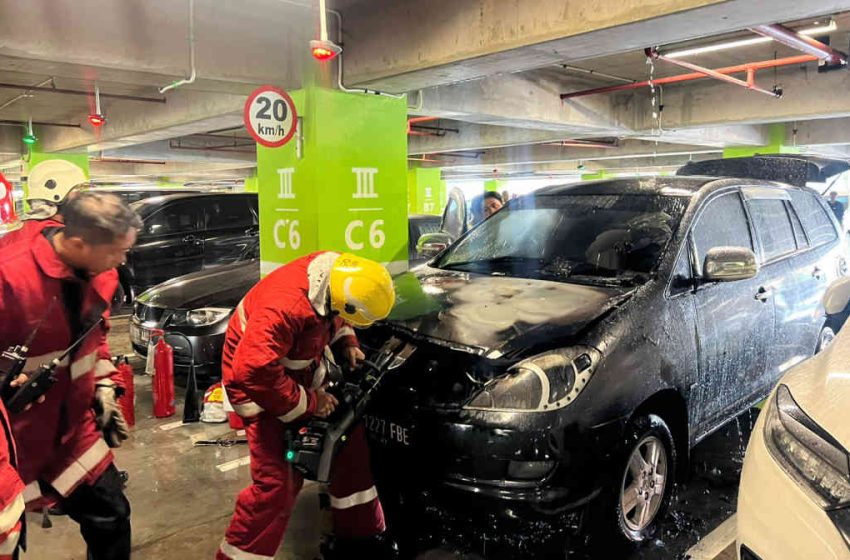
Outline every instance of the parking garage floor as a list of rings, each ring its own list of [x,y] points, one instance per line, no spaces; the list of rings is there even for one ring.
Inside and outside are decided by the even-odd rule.
[[[232,437],[236,435],[226,424],[182,424],[180,420],[181,403],[176,416],[166,419],[155,419],[152,415],[150,376],[136,375],[137,422],[130,440],[116,452],[118,467],[129,472],[127,491],[133,510],[133,558],[137,560],[183,560],[212,558],[229,521],[236,495],[249,482],[247,446],[194,446],[193,441]],[[692,472],[687,482],[679,488],[663,531],[658,539],[639,550],[623,555],[625,559],[659,559],[730,560],[735,558],[730,546],[719,555],[704,556],[688,550],[734,512],[742,457],[754,417],[746,414],[699,445],[694,451]],[[321,534],[330,527],[329,515],[319,510],[319,485],[307,482],[299,498],[284,544],[277,556],[278,560],[300,560],[317,558]],[[66,517],[51,517],[52,528],[42,528],[42,515],[29,513],[27,517],[29,549],[23,558],[29,560],[52,558],[85,560],[85,548],[74,523]],[[470,538],[463,547],[458,542],[436,543],[433,549],[423,551],[419,558],[429,560],[484,558],[491,554],[475,543],[488,542],[484,539]],[[126,319],[117,318],[114,322],[111,342],[114,354],[130,351]],[[581,560],[598,557],[589,551],[576,548],[566,557]],[[138,373],[143,371],[144,363],[137,359],[132,362]]]

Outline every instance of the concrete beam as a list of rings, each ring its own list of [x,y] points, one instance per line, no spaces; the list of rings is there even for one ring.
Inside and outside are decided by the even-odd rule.
[[[792,146],[815,146],[846,145],[850,144],[850,118],[834,118],[830,119],[821,119],[790,123],[786,128],[786,144]]]
[[[502,126],[486,125],[456,121],[435,121],[422,124],[433,126],[441,126],[459,130],[459,133],[447,132],[443,137],[433,136],[409,136],[408,153],[414,155],[460,151],[478,150],[527,144],[532,144],[562,140],[567,138],[563,132]]]
[[[461,2],[454,0],[432,0],[428,2],[399,2],[395,0],[373,0],[367,6],[355,4],[343,9],[346,34],[345,75],[349,83],[398,92],[475,79],[500,72],[511,73],[554,64],[613,54],[738,30],[757,24],[795,20],[810,16],[841,12],[850,9],[849,0],[772,0],[768,11],[763,3],[749,0],[599,0],[592,2],[488,0]]]
[[[234,148],[240,151],[219,150],[214,147],[224,145],[227,139],[223,137],[221,141],[206,137],[188,137],[188,139],[166,140],[100,152],[101,156],[105,158],[175,161],[189,162],[228,163],[256,163],[256,155],[253,143],[251,148]],[[184,149],[179,148],[177,144],[182,144]],[[192,150],[189,146],[196,148]]]
[[[229,178],[235,176],[247,176],[256,165],[248,163],[233,163],[229,164],[215,163],[171,162],[142,163],[130,161],[127,162],[95,159],[90,161],[90,171],[92,179],[100,182],[111,180],[119,181],[134,178],[160,178],[164,177],[173,178],[177,177],[184,178],[188,177]]]

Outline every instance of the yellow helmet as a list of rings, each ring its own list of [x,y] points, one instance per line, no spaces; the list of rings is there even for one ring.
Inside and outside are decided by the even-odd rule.
[[[331,306],[346,321],[357,327],[367,327],[377,321],[385,319],[389,314],[395,302],[395,294],[392,280],[386,269],[377,262],[348,253],[343,253],[335,261],[330,272],[330,292]]]

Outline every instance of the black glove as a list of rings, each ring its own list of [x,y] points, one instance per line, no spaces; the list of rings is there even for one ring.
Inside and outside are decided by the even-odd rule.
[[[103,432],[104,438],[110,448],[118,448],[129,436],[129,427],[117,402],[116,387],[115,382],[109,379],[104,379],[97,382],[93,407],[96,415],[96,426]]]

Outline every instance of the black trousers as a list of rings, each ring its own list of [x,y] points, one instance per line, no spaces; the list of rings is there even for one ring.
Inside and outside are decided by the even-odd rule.
[[[87,545],[88,551],[88,560],[129,560],[131,551],[130,505],[123,491],[124,482],[115,466],[111,464],[103,475],[91,485],[81,485],[62,502],[62,507],[67,514],[80,525],[81,533]]]

